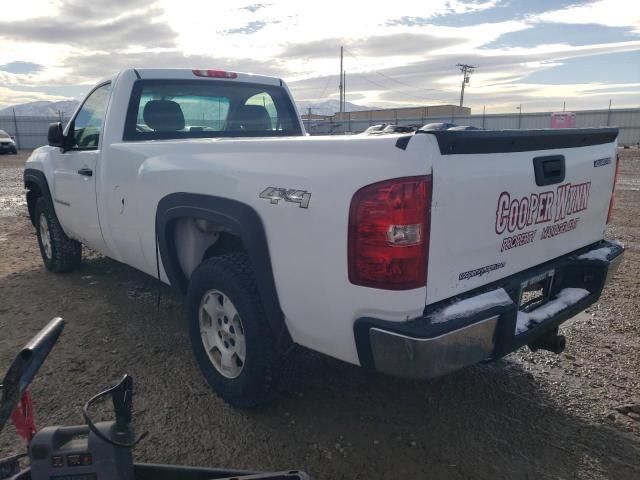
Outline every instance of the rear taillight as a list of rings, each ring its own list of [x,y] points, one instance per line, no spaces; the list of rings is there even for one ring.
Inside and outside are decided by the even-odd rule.
[[[224,78],[233,79],[237,78],[237,73],[233,72],[219,70],[201,69],[194,69],[192,71],[195,76],[201,77],[220,78]]]
[[[615,190],[618,179],[620,159],[619,160],[619,155],[616,155],[616,161],[614,173],[614,178],[612,190],[610,200],[607,218],[606,223],[610,223],[611,218],[614,204]]]
[[[394,290],[402,290],[424,287],[426,282],[430,219],[430,209],[432,186],[432,176],[398,178],[369,185],[356,192],[351,201],[349,221],[348,255],[349,279],[351,283],[374,288]]]

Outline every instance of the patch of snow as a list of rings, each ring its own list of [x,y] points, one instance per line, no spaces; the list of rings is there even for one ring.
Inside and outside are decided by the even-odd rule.
[[[617,240],[609,240],[609,242],[613,244],[622,248],[624,248],[624,244],[621,242]]]
[[[602,247],[598,249],[592,250],[583,254],[577,257],[580,260],[596,260],[606,262],[610,253],[613,249],[613,247],[605,246],[607,247]]]
[[[554,300],[550,301],[534,310],[528,313],[519,311],[517,315],[517,319],[515,331],[516,335],[521,334],[536,325],[550,318],[565,309],[575,304],[590,294],[590,292],[584,289],[576,288],[565,288],[560,291]]]
[[[499,306],[505,306],[513,303],[510,297],[503,288],[498,289],[456,302],[438,311],[431,315],[432,323],[441,323],[461,318],[470,316],[480,311]]]

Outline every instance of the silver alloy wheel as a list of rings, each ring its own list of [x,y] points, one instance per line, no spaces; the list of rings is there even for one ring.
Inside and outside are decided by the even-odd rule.
[[[52,257],[52,245],[49,227],[45,214],[41,213],[39,221],[39,225],[40,235],[42,246],[46,257],[49,261]]]
[[[223,293],[218,290],[209,290],[203,295],[199,309],[199,322],[202,342],[209,358],[213,365],[220,374],[229,379],[237,378],[241,373],[244,367],[246,352],[246,344],[244,330],[239,314],[230,299]]]

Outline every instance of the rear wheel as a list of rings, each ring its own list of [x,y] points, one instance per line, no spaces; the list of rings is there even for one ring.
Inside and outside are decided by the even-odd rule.
[[[248,259],[245,254],[236,253],[211,258],[203,262],[193,273],[190,280],[187,301],[190,340],[195,358],[202,373],[212,389],[218,393],[226,402],[235,407],[248,408],[263,404],[272,399],[277,378],[280,370],[273,335],[266,318]]]
[[[42,197],[37,199],[34,215],[38,242],[42,258],[46,268],[54,272],[59,273],[69,271],[76,267],[81,261],[81,257],[82,247],[80,243],[66,236],[55,215],[49,203]]]

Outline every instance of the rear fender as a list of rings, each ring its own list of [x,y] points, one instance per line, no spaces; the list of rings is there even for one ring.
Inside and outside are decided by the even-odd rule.
[[[188,280],[180,265],[173,233],[173,224],[175,220],[185,217],[200,218],[206,220],[223,228],[230,233],[240,238],[244,245],[254,270],[256,282],[269,323],[279,341],[281,347],[286,347],[292,343],[285,324],[276,289],[265,231],[261,219],[254,209],[243,203],[219,197],[199,194],[175,193],[162,198],[158,204],[156,215],[156,225],[159,253],[166,274],[172,286],[186,294],[188,286]]]

